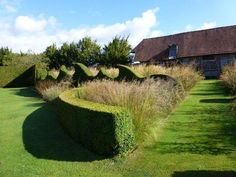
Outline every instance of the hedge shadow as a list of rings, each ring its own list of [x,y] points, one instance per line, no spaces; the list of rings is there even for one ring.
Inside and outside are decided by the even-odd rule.
[[[45,103],[43,106],[35,111],[28,115],[23,124],[23,142],[26,150],[34,156],[40,159],[45,159],[61,161],[72,161],[89,162],[97,160],[101,160],[105,158],[95,154],[87,150],[72,140],[63,130],[61,126],[55,113],[51,109],[51,105]]]

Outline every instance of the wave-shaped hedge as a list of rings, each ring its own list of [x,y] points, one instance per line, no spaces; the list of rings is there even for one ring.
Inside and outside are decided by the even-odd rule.
[[[35,65],[31,66],[21,65],[15,66],[1,66],[0,69],[0,87],[22,87],[33,86],[35,82],[35,74],[36,76],[35,69]]]
[[[136,71],[134,71],[131,67],[124,65],[117,65],[117,66],[119,70],[119,75],[115,78],[110,77],[104,68],[101,68],[97,75],[95,77],[92,73],[89,69],[89,68],[84,65],[81,63],[77,63],[74,65],[75,69],[75,73],[73,77],[74,82],[76,86],[80,83],[93,80],[96,79],[105,79],[121,81],[122,80],[131,81],[135,80],[137,81],[141,81],[141,82],[147,78]],[[181,83],[179,81],[172,77],[168,75],[162,74],[155,74],[150,76],[149,77],[149,78],[174,82],[176,86],[180,86],[181,88],[183,87]]]
[[[61,94],[55,102],[56,108],[62,125],[70,135],[74,139],[79,142],[85,147],[90,150],[96,153],[103,155],[116,155],[125,153],[131,150],[134,146],[135,142],[134,131],[131,114],[130,115],[129,111],[121,107],[107,105],[91,102],[78,98],[79,89],[72,89],[74,90],[67,91]]]

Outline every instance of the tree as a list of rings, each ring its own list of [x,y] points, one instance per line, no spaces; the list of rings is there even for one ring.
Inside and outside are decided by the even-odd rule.
[[[95,63],[100,61],[101,55],[101,48],[97,43],[97,41],[93,40],[89,37],[85,37],[79,41],[77,46],[78,48],[79,53],[78,62],[82,63],[88,66],[95,64]]]
[[[9,62],[11,59],[12,61],[12,56],[13,54],[11,50],[7,47],[1,47],[0,50],[0,66],[6,65],[8,61]]]
[[[103,55],[102,64],[110,66],[113,66],[117,64],[127,64],[131,62],[130,59],[129,55],[131,50],[131,46],[128,42],[128,38],[122,37],[115,37],[110,43],[103,48]]]
[[[59,56],[59,52],[56,46],[56,44],[54,44],[52,45],[47,47],[44,53],[45,55],[49,60],[49,67],[52,68],[58,68],[60,67]]]

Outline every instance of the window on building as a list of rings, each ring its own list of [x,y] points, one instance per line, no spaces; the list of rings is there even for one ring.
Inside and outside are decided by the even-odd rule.
[[[169,46],[169,59],[176,59],[177,57],[178,50],[178,46],[175,44],[173,44]]]

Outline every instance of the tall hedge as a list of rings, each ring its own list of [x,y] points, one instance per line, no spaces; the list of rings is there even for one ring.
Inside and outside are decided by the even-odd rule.
[[[134,147],[135,142],[133,125],[131,115],[126,109],[119,107],[90,102],[85,100],[79,99],[78,96],[79,89],[72,89],[74,90],[67,91],[61,94],[58,99],[54,102],[61,123],[65,129],[69,134],[72,138],[79,142],[85,147],[90,150],[98,154],[112,156],[119,154],[122,154],[130,150]]]
[[[84,65],[81,63],[76,63],[72,66],[74,66],[75,72],[72,78],[74,82],[74,86],[75,84],[76,86],[80,83],[88,81],[93,80],[95,77],[91,71]]]
[[[35,70],[35,65],[31,66],[20,65],[16,66],[15,65],[13,66],[1,66],[0,69],[0,87],[24,87],[33,86],[35,83],[35,79],[36,75]]]
[[[141,81],[146,78],[139,73],[135,71],[131,68],[125,65],[117,65],[117,66],[119,70],[119,74],[117,78],[115,79],[118,80],[122,80],[131,81],[136,80]]]
[[[110,80],[115,78],[112,78],[111,75],[110,77],[105,68],[100,68],[100,69],[97,75],[96,74],[96,79],[107,79]]]
[[[66,67],[65,65],[62,65],[60,68],[59,74],[57,78],[58,81],[61,81],[65,79],[69,79],[70,77],[69,72]]]

